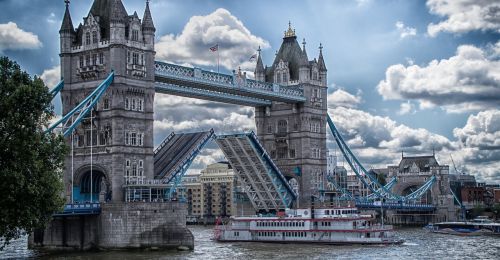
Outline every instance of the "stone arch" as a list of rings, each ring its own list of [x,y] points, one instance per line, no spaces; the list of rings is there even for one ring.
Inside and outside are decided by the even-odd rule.
[[[110,179],[105,168],[99,165],[92,165],[92,177],[91,174],[91,169],[90,164],[81,167],[77,170],[75,175],[73,193],[74,191],[74,197],[76,201],[84,202],[92,200],[93,201],[99,201],[99,194],[105,189],[103,193],[106,200],[110,199],[111,184]]]
[[[399,193],[403,196],[405,196],[413,192],[419,188],[420,188],[421,185],[413,184],[412,184],[404,186],[405,187],[401,189],[401,193]],[[432,197],[432,193],[430,189],[419,199],[415,201],[423,204],[432,204],[433,202]]]

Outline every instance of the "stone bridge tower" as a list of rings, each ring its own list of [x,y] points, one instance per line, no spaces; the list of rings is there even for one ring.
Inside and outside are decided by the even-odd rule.
[[[120,0],[95,0],[88,14],[75,30],[73,26],[67,0],[65,13],[60,31],[60,44],[61,74],[65,82],[61,95],[64,115],[79,103],[107,77],[111,71],[115,72],[114,81],[92,112],[92,121],[89,114],[73,134],[73,155],[68,155],[65,162],[64,181],[69,202],[71,198],[71,181],[74,180],[73,196],[75,201],[96,201],[100,198],[117,202],[124,199],[122,186],[127,179],[153,178],[153,118],[154,88],[154,45],[155,29],[147,0],[143,19],[139,18],[136,12],[129,15]],[[92,167],[92,182],[90,177]]]
[[[255,73],[256,80],[294,87],[302,87],[306,98],[305,104],[288,104],[274,101],[270,107],[256,107],[255,112],[257,135],[277,165],[292,185],[298,188],[300,206],[306,206],[310,204],[310,197],[317,194],[327,170],[326,155],[327,84],[327,71],[323,57],[321,44],[318,59],[309,60],[306,52],[304,39],[302,50],[297,40],[295,32],[290,25],[285,33],[282,44],[271,67],[264,67],[259,53]]]

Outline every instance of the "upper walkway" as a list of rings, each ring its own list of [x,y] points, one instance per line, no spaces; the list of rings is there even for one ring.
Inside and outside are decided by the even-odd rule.
[[[304,94],[303,89],[300,85],[286,86],[265,82],[261,82],[234,75],[213,72],[197,68],[193,68],[181,66],[163,62],[155,61],[155,86],[156,92],[161,93],[177,95],[235,104],[250,106],[267,106],[271,104],[271,101],[276,101],[288,103],[301,103],[306,101]]]

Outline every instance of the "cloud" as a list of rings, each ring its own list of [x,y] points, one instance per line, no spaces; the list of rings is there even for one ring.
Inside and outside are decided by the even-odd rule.
[[[401,21],[397,21],[395,25],[398,32],[399,32],[401,40],[402,39],[409,37],[416,36],[417,32],[416,28],[414,28],[407,26],[402,22]]]
[[[353,95],[344,90],[339,88],[339,89],[328,95],[328,103],[329,107],[335,107],[339,106],[351,108],[354,108],[362,102],[362,92],[360,91],[355,95]]]
[[[414,114],[416,112],[415,109],[414,104],[412,104],[409,100],[408,102],[400,104],[400,110],[398,112],[399,115],[412,114]]]
[[[484,110],[493,107],[497,107],[500,102],[500,61],[488,56],[488,51],[471,45],[460,45],[456,51],[456,55],[447,59],[433,60],[425,66],[412,65],[408,66],[400,64],[390,66],[386,71],[386,77],[378,84],[377,89],[384,99],[403,100],[418,100],[421,109],[432,108],[436,106],[442,106],[447,112],[456,113]]]
[[[158,59],[176,63],[189,63],[202,66],[217,66],[217,54],[220,58],[220,65],[230,70],[237,69],[238,66],[245,62],[245,68],[249,66],[248,60],[251,55],[255,53],[259,45],[262,49],[271,47],[266,40],[252,34],[237,17],[233,16],[228,10],[220,8],[212,13],[205,16],[192,16],[179,35],[169,34],[161,37],[156,44],[156,58]],[[219,44],[219,53],[209,52],[209,48],[215,44]]]
[[[55,24],[59,21],[58,20],[53,12],[51,12],[47,18],[46,21],[50,24]]]
[[[0,24],[0,52],[7,50],[35,49],[42,47],[42,43],[39,41],[38,36],[30,32],[27,32],[19,28],[16,23],[9,22],[6,24]]]
[[[455,128],[453,131],[454,136],[458,139],[462,147],[476,148],[490,150],[496,149],[500,150],[500,110],[489,110],[480,112],[476,115],[470,115],[464,128]]]
[[[44,70],[40,77],[44,82],[46,86],[50,89],[51,89],[57,85],[60,82],[61,78],[60,69],[61,71],[60,65],[54,67],[53,68]]]
[[[434,37],[441,32],[463,33],[475,30],[479,30],[484,31],[489,30],[500,33],[500,2],[491,0],[428,0],[426,4],[430,11],[430,12],[446,18],[445,20],[436,24],[432,23],[428,25],[428,34],[433,37]]]
[[[358,7],[362,7],[367,6],[371,4],[372,0],[356,0],[357,5]]]

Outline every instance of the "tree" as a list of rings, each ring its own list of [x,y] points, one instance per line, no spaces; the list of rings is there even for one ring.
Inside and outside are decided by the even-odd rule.
[[[53,115],[52,96],[42,80],[36,77],[32,79],[28,73],[21,71],[20,66],[6,57],[0,57],[0,189],[2,193],[0,197],[0,250],[10,241],[35,229],[45,227],[54,212],[61,210],[64,202],[63,197],[62,170],[64,158],[68,149],[61,135],[43,133]]]

